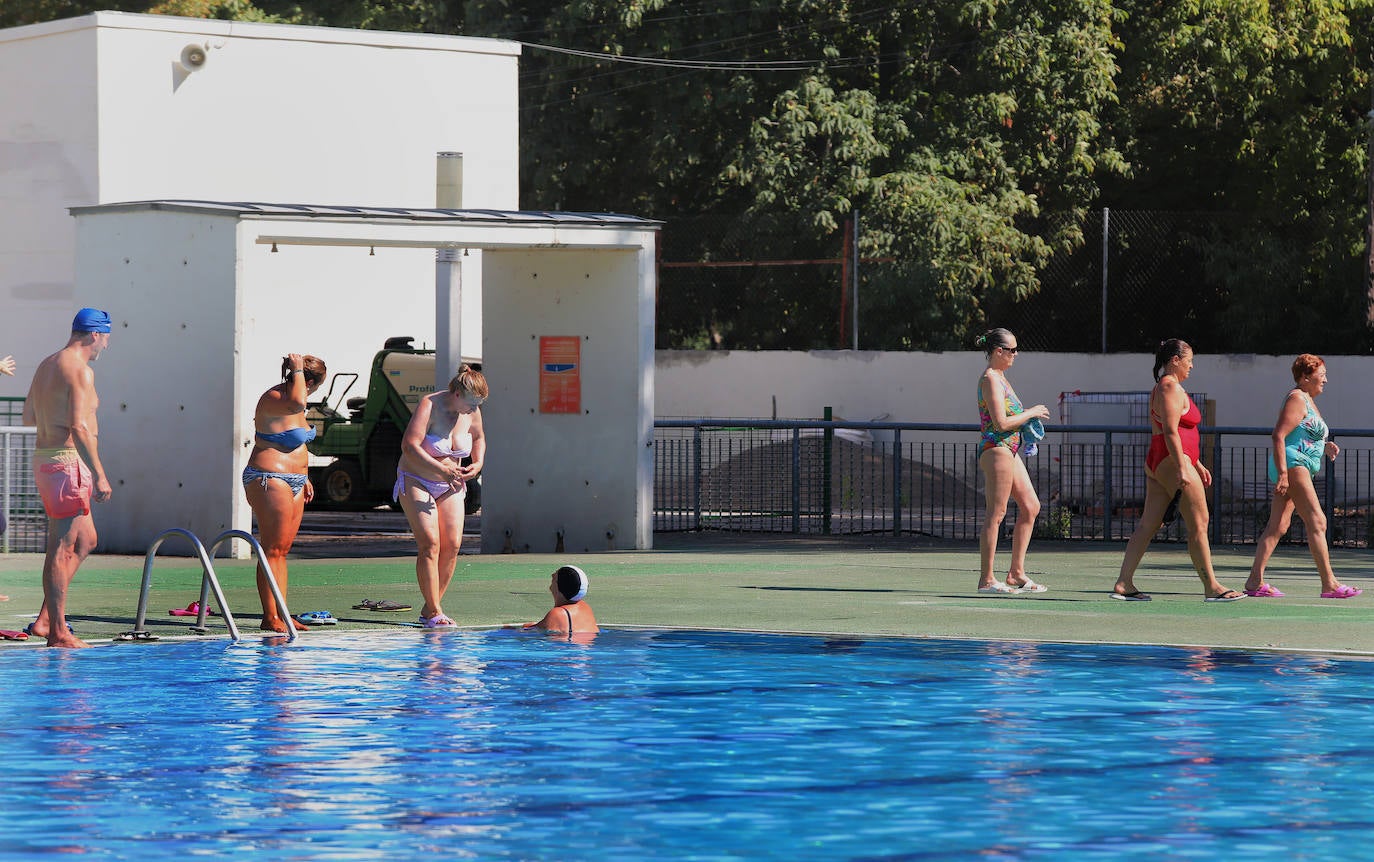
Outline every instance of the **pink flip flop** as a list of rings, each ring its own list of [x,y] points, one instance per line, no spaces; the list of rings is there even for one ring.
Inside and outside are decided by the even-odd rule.
[[[1247,596],[1261,598],[1273,598],[1284,597],[1285,594],[1267,583],[1262,583],[1257,589],[1245,589],[1244,591]]]
[[[185,609],[171,609],[168,611],[169,615],[181,617],[193,616],[198,616],[200,611],[200,605],[198,601],[193,601]],[[207,607],[206,612],[207,616],[217,616],[214,610]]]
[[[1344,585],[1334,590],[1321,593],[1321,598],[1326,599],[1344,599],[1353,598],[1362,594],[1362,590],[1348,586]]]

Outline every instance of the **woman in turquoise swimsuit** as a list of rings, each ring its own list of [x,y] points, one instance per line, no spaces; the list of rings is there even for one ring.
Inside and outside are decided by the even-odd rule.
[[[1283,593],[1264,581],[1265,568],[1280,538],[1288,529],[1295,509],[1306,526],[1309,548],[1321,580],[1321,597],[1328,599],[1354,598],[1363,590],[1340,584],[1332,570],[1326,538],[1327,522],[1313,483],[1325,458],[1336,459],[1340,447],[1327,439],[1328,428],[1314,404],[1314,398],[1322,393],[1327,382],[1327,372],[1322,358],[1308,353],[1296,357],[1291,370],[1296,385],[1287,395],[1272,437],[1272,445],[1268,461],[1268,475],[1276,490],[1268,522],[1257,543],[1256,554],[1244,592],[1253,597],[1266,598],[1283,597]]]
[[[985,348],[988,364],[979,381],[978,396],[981,430],[979,464],[985,478],[986,517],[980,533],[980,575],[977,590],[982,593],[1012,593],[1043,592],[1048,588],[1035,582],[1025,573],[1025,558],[1040,504],[1025,464],[1019,456],[1024,427],[1034,420],[1048,420],[1051,414],[1043,403],[1025,410],[1004,374],[1014,363],[1019,348],[1015,336],[1006,329],[998,328],[981,335],[976,343]],[[996,546],[1010,498],[1018,505],[1018,515],[1012,537],[1012,559],[1005,582],[997,580],[994,574]]]
[[[314,498],[313,487],[308,479],[308,452],[304,444],[315,438],[315,432],[305,419],[306,399],[327,379],[326,365],[317,357],[292,353],[284,358],[282,367],[283,381],[265,392],[259,400],[254,413],[254,446],[242,476],[246,496],[257,520],[259,542],[284,599],[287,592],[288,573],[286,559],[299,529],[305,504]],[[287,624],[278,611],[263,569],[258,566],[257,585],[263,612],[261,627],[265,631],[288,632]],[[307,628],[297,621],[296,629]]]
[[[1202,415],[1182,386],[1193,368],[1193,349],[1181,339],[1169,339],[1159,344],[1152,373],[1156,382],[1149,397],[1152,437],[1145,464],[1146,495],[1138,526],[1128,542],[1120,571],[1111,596],[1125,601],[1150,601],[1152,597],[1136,588],[1133,577],[1147,549],[1175,502],[1184,517],[1190,557],[1204,590],[1205,602],[1228,602],[1243,598],[1243,593],[1223,587],[1215,577],[1207,532],[1209,517],[1205,489],[1212,485],[1212,476],[1200,459],[1200,436],[1197,429]]]

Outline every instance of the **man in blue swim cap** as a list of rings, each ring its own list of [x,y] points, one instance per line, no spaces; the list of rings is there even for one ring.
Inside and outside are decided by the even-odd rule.
[[[96,546],[97,536],[90,510],[91,501],[104,502],[112,497],[112,489],[98,454],[97,397],[91,365],[109,345],[111,326],[109,314],[95,308],[82,308],[73,319],[69,341],[64,348],[42,360],[35,371],[23,411],[23,424],[37,426],[37,436],[33,462],[35,482],[48,517],[48,539],[43,574],[44,603],[34,623],[26,629],[29,634],[46,638],[48,646],[73,648],[90,646],[72,633],[65,618],[67,592],[79,566]]]
[[[72,328],[73,333],[96,333],[107,334],[111,332],[111,319],[108,313],[102,310],[88,307],[81,309],[73,319]]]

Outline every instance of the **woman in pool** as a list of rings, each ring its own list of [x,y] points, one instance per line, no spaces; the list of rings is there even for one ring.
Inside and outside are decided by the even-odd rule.
[[[1145,462],[1146,496],[1141,518],[1128,544],[1112,598],[1133,601],[1149,601],[1151,597],[1137,589],[1132,578],[1148,547],[1174,504],[1181,511],[1187,531],[1190,557],[1204,589],[1205,602],[1230,602],[1244,597],[1242,593],[1222,587],[1214,574],[1207,532],[1209,520],[1205,490],[1213,482],[1210,472],[1200,461],[1200,437],[1197,429],[1203,416],[1182,385],[1193,368],[1193,350],[1179,338],[1162,341],[1157,351],[1153,372],[1156,381],[1149,398],[1152,435]]]
[[[1283,597],[1283,593],[1264,581],[1265,568],[1280,538],[1288,529],[1295,509],[1306,526],[1309,549],[1321,580],[1321,597],[1328,599],[1354,598],[1363,590],[1340,584],[1332,569],[1326,537],[1327,521],[1313,484],[1325,458],[1336,459],[1340,447],[1327,439],[1328,429],[1314,403],[1314,398],[1322,393],[1327,382],[1327,372],[1322,357],[1304,353],[1295,359],[1291,369],[1295,385],[1286,398],[1271,438],[1272,445],[1268,460],[1268,475],[1275,492],[1268,523],[1257,542],[1256,555],[1244,590],[1247,595],[1260,598]]]
[[[463,363],[445,391],[426,396],[417,405],[403,437],[393,497],[401,504],[417,543],[416,575],[424,601],[419,620],[425,628],[450,628],[457,624],[443,612],[442,601],[453,577],[463,535],[465,482],[479,475],[483,464],[486,446],[479,407],[488,395],[488,385],[482,373]],[[471,459],[466,467],[461,463],[468,455]]]
[[[563,565],[552,574],[549,589],[553,599],[554,607],[541,620],[523,625],[524,629],[539,629],[551,632],[582,633],[598,633],[599,629],[595,616],[589,604],[584,600],[588,589],[588,579],[584,571],[577,566]]]
[[[979,464],[985,478],[986,518],[980,534],[980,576],[977,589],[982,593],[1010,593],[1043,592],[1048,588],[1029,579],[1025,572],[1025,558],[1040,504],[1025,464],[1019,456],[1024,432],[1030,423],[1049,419],[1051,413],[1043,403],[1025,410],[1004,374],[1014,363],[1019,348],[1014,335],[1006,329],[996,328],[977,338],[976,344],[985,348],[988,364],[978,383],[978,403],[981,425]],[[1006,515],[1009,499],[1014,499],[1018,507],[1018,515],[1012,537],[1012,559],[1005,582],[997,580],[994,574],[995,553],[1001,525]]]
[[[282,368],[283,382],[266,391],[259,399],[254,416],[255,435],[254,446],[242,476],[246,497],[257,521],[259,541],[282,595],[286,597],[288,581],[287,557],[299,529],[305,504],[313,499],[314,491],[308,477],[308,454],[306,443],[315,438],[315,432],[305,419],[306,400],[327,378],[325,363],[317,357],[292,353],[284,358]],[[274,601],[265,572],[260,564],[257,573],[257,585],[263,612],[261,626],[263,630],[285,633],[289,630]],[[296,629],[308,628],[296,621]]]

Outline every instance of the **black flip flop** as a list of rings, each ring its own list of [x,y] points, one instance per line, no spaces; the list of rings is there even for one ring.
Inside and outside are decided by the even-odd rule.
[[[1182,492],[1180,488],[1174,495],[1163,515],[1162,524],[1165,526],[1171,525],[1177,518],[1179,510],[1179,505]]]

